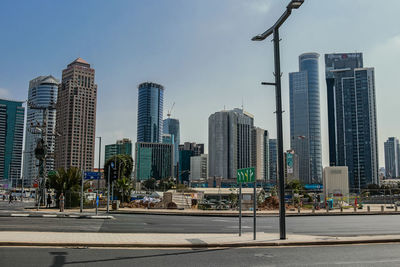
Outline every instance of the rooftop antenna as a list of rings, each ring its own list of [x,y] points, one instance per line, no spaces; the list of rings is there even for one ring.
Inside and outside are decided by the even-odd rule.
[[[168,110],[167,117],[170,118],[171,116],[172,111],[175,105],[175,103],[174,101],[172,107]]]

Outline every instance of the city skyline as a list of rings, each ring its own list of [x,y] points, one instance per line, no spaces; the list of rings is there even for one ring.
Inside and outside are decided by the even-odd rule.
[[[39,75],[52,75],[59,80],[64,63],[81,56],[93,64],[97,71],[97,82],[99,86],[99,102],[97,135],[102,136],[107,144],[123,137],[136,141],[136,85],[145,79],[159,82],[167,88],[164,106],[164,115],[175,100],[176,104],[174,115],[181,123],[181,143],[192,140],[201,143],[207,143],[207,119],[210,114],[226,105],[228,109],[243,104],[246,110],[255,115],[255,123],[275,137],[274,100],[273,90],[259,85],[262,80],[272,80],[272,48],[265,44],[253,44],[248,39],[275,19],[284,4],[271,1],[223,2],[185,3],[177,1],[168,6],[162,3],[145,8],[142,4],[122,3],[110,7],[106,2],[97,1],[93,13],[86,19],[82,10],[77,15],[86,23],[73,34],[80,36],[91,33],[85,42],[66,41],[68,45],[56,46],[54,42],[64,42],[65,38],[55,31],[60,28],[66,30],[67,23],[57,20],[49,26],[39,15],[51,7],[44,2],[35,5],[28,3],[16,15],[5,1],[0,25],[6,25],[5,20],[11,23],[11,29],[16,30],[19,25],[17,21],[22,16],[29,18],[31,10],[38,10],[30,26],[26,27],[19,38],[10,31],[4,28],[5,40],[0,47],[8,52],[0,65],[0,97],[25,100],[28,81]],[[376,80],[379,150],[380,166],[384,166],[383,143],[390,136],[399,136],[400,127],[390,122],[393,115],[391,109],[399,93],[394,89],[396,74],[395,67],[400,55],[396,48],[400,45],[399,22],[387,15],[382,20],[348,16],[356,10],[364,14],[371,10],[376,17],[393,12],[400,3],[391,0],[384,6],[372,1],[336,1],[332,3],[322,3],[306,1],[296,19],[296,25],[289,20],[282,30],[282,59],[284,110],[289,110],[289,84],[285,74],[296,70],[296,57],[303,52],[314,51],[322,55],[333,52],[343,52],[362,51],[368,66],[374,66],[376,70]],[[136,27],[127,33],[133,34],[148,32],[132,52],[128,36],[117,35],[117,42],[111,43],[102,36],[111,36],[113,27],[135,25],[128,16],[134,7],[143,14],[139,19],[153,11],[159,16],[152,26],[137,24],[145,28]],[[55,40],[46,45],[41,42],[36,43],[33,28],[39,25],[43,26],[45,32],[54,32]],[[323,149],[323,166],[329,165],[328,157],[326,111],[321,108]],[[106,10],[110,12],[121,12],[120,20],[111,25],[103,25],[104,30],[90,31],[93,27],[101,28],[100,15],[107,14]],[[321,107],[325,107],[326,89],[321,60],[320,73]],[[287,111],[284,115],[284,140],[285,150],[289,148],[289,117]],[[316,12],[323,9],[339,10],[343,17],[337,18]],[[161,38],[168,38],[156,45],[151,36],[161,30]],[[373,39],[368,31],[357,31],[358,34],[347,34],[354,28],[367,29],[375,34]],[[29,47],[20,46],[29,35],[34,40]],[[189,39],[191,26],[197,27],[198,36]],[[384,25],[394,25],[383,34],[378,29]],[[190,18],[183,11],[196,9],[195,15]],[[59,15],[64,16],[76,6],[71,5]],[[319,22],[310,25],[310,13],[315,13],[312,19]],[[224,23],[224,16],[238,18]],[[204,100],[185,103],[185,99]],[[171,13],[164,15],[161,11],[166,8]],[[208,19],[211,20],[204,26],[200,23]],[[48,53],[48,45],[52,45],[52,53]],[[18,72],[15,63],[24,61],[24,65],[18,64]],[[217,26],[210,30],[210,22]],[[114,53],[121,45],[121,53]],[[160,21],[165,21],[166,26],[160,25]],[[82,6],[91,5],[90,0]],[[383,97],[390,94],[391,100]],[[171,69],[165,68],[167,62]],[[301,34],[296,32],[302,27]],[[95,42],[99,47],[92,47]],[[173,8],[178,8],[175,14]],[[318,39],[314,37],[317,31]],[[117,116],[121,119],[113,120]]]

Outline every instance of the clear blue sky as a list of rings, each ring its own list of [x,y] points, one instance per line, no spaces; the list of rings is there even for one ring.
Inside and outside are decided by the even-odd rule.
[[[246,110],[255,115],[255,124],[270,131],[272,137],[276,136],[274,109],[274,89],[259,85],[260,81],[272,81],[273,59],[272,42],[251,42],[250,38],[268,28],[282,13],[288,1],[268,0],[150,0],[143,1],[125,0],[112,1],[104,0],[67,1],[39,0],[1,0],[0,8],[0,97],[22,100],[27,98],[29,81],[37,76],[50,74],[60,79],[65,66],[79,56],[88,61],[96,70],[96,81],[98,85],[97,136],[102,136],[105,144],[113,143],[117,138],[128,137],[136,142],[137,100],[137,85],[144,81],[153,81],[163,84],[166,88],[164,101],[165,111],[175,102],[173,117],[179,118],[181,123],[181,141],[208,142],[208,115],[225,108],[240,107],[243,103]],[[397,78],[400,74],[400,21],[398,17],[400,1],[396,0],[377,1],[373,0],[306,0],[303,6],[292,14],[281,30],[281,44],[283,80],[285,147],[289,147],[289,121],[288,72],[298,71],[298,55],[304,52],[317,52],[321,54],[320,64],[321,111],[323,143],[323,164],[328,165],[326,98],[323,54],[337,52],[364,52],[364,66],[376,68],[376,82],[380,162],[383,167],[383,143],[389,135],[400,137],[400,124],[397,115],[397,107],[400,97],[400,86]]]

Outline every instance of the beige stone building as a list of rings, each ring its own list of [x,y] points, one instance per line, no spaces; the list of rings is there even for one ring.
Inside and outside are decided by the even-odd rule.
[[[81,58],[78,58],[65,68],[62,73],[62,80],[58,90],[56,127],[55,162],[55,169],[62,167],[67,168],[74,166],[86,171],[92,171],[94,166],[95,133],[96,119],[97,86],[95,83],[95,70],[90,68],[90,64]]]

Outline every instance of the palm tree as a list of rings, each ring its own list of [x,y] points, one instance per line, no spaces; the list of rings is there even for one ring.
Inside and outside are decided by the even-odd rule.
[[[132,182],[129,177],[123,177],[117,180],[116,179],[116,184],[117,190],[118,188],[121,193],[121,200],[123,204],[124,200],[125,195],[128,199],[130,195],[130,194],[133,189]]]
[[[79,191],[80,187],[80,183],[82,176],[81,172],[77,167],[72,167],[66,170],[63,168],[58,169],[57,171],[49,175],[48,180],[49,178],[49,187],[54,189],[56,193],[56,199],[58,199],[59,195],[68,191]],[[66,208],[70,205],[68,197],[66,199]],[[70,202],[75,202],[72,198]],[[58,201],[56,201],[56,202],[58,206]]]

